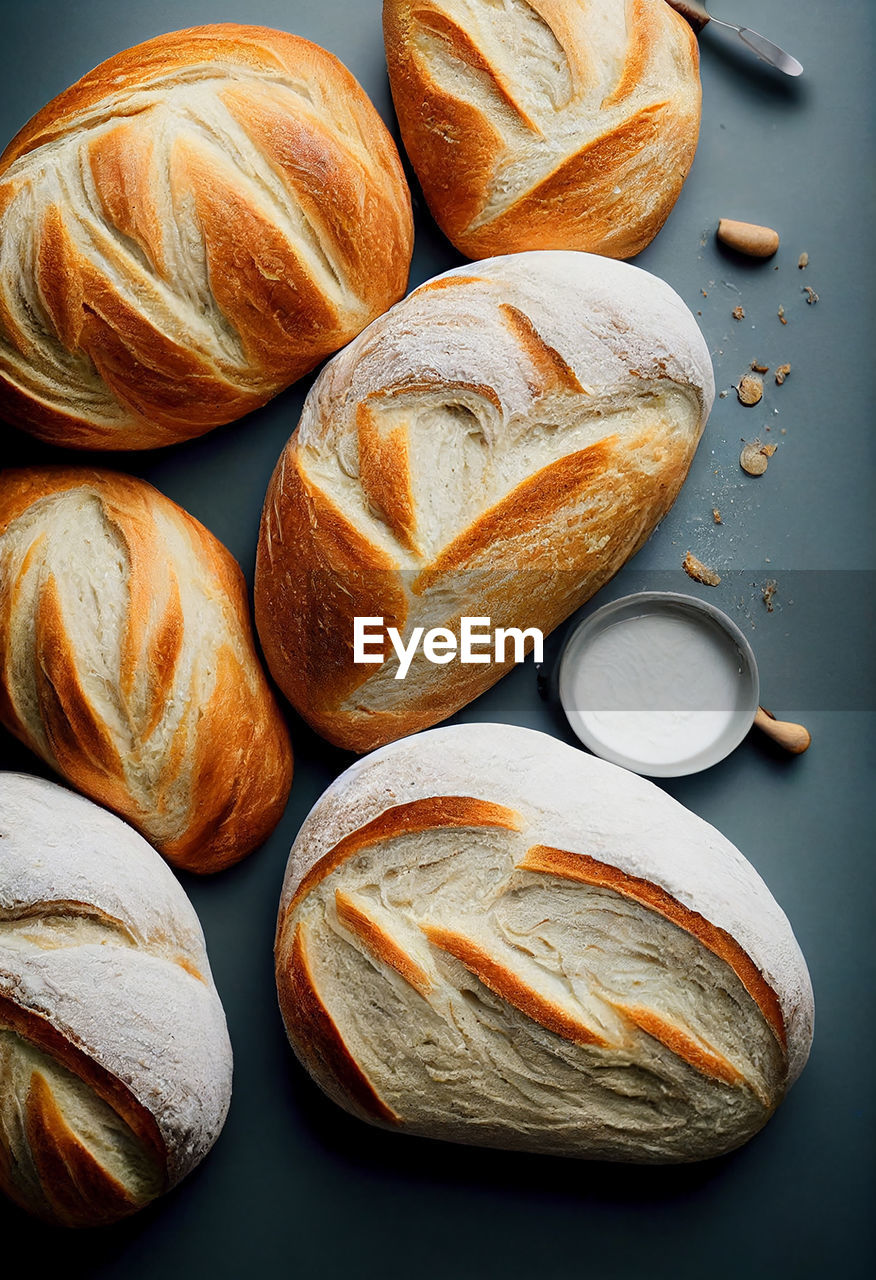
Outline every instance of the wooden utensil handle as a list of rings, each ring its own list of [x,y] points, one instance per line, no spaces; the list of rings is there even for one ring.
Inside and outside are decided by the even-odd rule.
[[[700,32],[710,20],[710,16],[706,11],[704,7],[693,0],[667,0],[671,7],[683,17],[691,26],[696,33]]]
[[[807,750],[811,742],[811,736],[806,728],[802,725],[777,720],[772,713],[759,706],[753,724],[784,749],[794,754],[801,754]]]

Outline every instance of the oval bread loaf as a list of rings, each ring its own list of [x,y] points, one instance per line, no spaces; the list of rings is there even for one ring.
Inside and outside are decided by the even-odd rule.
[[[24,1208],[66,1226],[96,1227],[132,1213],[181,1180],[208,1152],[222,1128],[231,1098],[232,1057],[223,1010],[212,979],[199,922],[184,892],[154,850],[124,822],[54,783],[20,774],[0,773],[0,1187]]]
[[[306,40],[266,28],[224,23],[164,35],[110,58],[54,100],[23,128],[0,159],[0,415],[52,443],[95,449],[141,449],[193,437],[255,409],[345,343],[405,292],[413,235],[409,193],[395,147],[378,114],[355,79],[333,56]]]
[[[456,247],[471,258],[531,249],[580,249],[623,259],[635,255],[653,239],[670,213],[692,164],[698,138],[701,94],[697,43],[689,26],[662,0],[384,0],[385,41],[392,91],[404,143],[434,217]]]
[[[509,645],[504,663],[434,665],[419,652],[403,680],[392,649],[382,666],[354,663],[354,617],[382,617],[409,638],[417,626],[457,628],[460,616],[491,618],[493,627],[552,629],[606,582],[639,547],[668,510],[682,484],[715,395],[708,350],[689,310],[665,283],[637,268],[579,252],[535,252],[484,261],[446,273],[418,288],[329,363],[307,396],[299,428],[281,457],[266,497],[257,562],[255,600],[258,631],[273,676],[299,712],[332,743],[361,752],[442,720],[494,683],[514,662]]]
[[[52,467],[5,471],[0,477],[0,722],[76,787],[129,820],[172,862],[191,871],[215,871],[243,857],[265,839],[282,814],[291,785],[292,757],[287,731],[255,653],[243,576],[232,556],[202,525],[142,480],[108,471]]]
[[[788,922],[755,870],[725,838],[650,783],[545,735],[509,725],[462,725],[413,736],[358,761],[319,799],[293,845],[280,904],[276,951],[278,994],[291,1045],[319,1085],[352,1114],[385,1127],[454,1141],[602,1159],[654,1162],[690,1161],[717,1155],[744,1143],[766,1122],[806,1062],[812,1035],[813,1003],[807,968]]]

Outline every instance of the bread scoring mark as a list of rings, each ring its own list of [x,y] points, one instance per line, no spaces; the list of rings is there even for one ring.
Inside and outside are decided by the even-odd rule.
[[[768,1097],[750,1081],[722,1055],[700,1040],[685,1032],[676,1024],[662,1017],[652,1009],[639,1005],[612,1000],[602,997],[614,1008],[647,1034],[654,1038],[701,1074],[730,1085],[749,1087],[766,1107],[770,1105]]]
[[[161,1175],[162,1189],[167,1183],[167,1149],[154,1117],[122,1081],[104,1068],[74,1042],[65,1031],[53,1025],[46,1016],[33,1009],[25,1008],[0,991],[0,1030],[9,1030],[57,1062],[90,1089],[111,1108],[143,1145]]]
[[[432,989],[432,980],[422,967],[408,955],[372,917],[351,897],[338,889],[335,893],[335,906],[338,919],[357,939],[376,960],[393,969],[418,992],[425,997]]]
[[[124,1186],[107,1172],[69,1126],[57,1104],[50,1085],[41,1073],[33,1072],[25,1104],[25,1134],[41,1189],[54,1215],[65,1225],[75,1227],[100,1226],[132,1213],[141,1206],[128,1193]]]
[[[122,759],[109,728],[95,713],[81,683],[74,649],[66,628],[55,576],[49,571],[40,593],[35,614],[34,655],[38,660],[35,665],[40,717],[51,751],[50,763],[85,789],[100,788],[109,805],[118,804],[122,794],[120,780],[124,773]]]
[[[444,575],[457,570],[476,567],[480,559],[488,554],[494,563],[502,546],[513,548],[515,539],[554,520],[560,503],[571,504],[574,498],[588,489],[598,479],[604,481],[616,459],[619,436],[611,435],[584,449],[557,459],[523,481],[486,511],[482,513],[447,546],[415,579],[411,589],[417,594],[424,593]]]
[[[293,1026],[307,1050],[309,1064],[319,1082],[328,1093],[343,1105],[353,1104],[352,1109],[366,1119],[393,1126],[400,1124],[402,1120],[380,1097],[348,1049],[317,989],[308,957],[304,927],[299,924],[295,929],[291,952],[285,965],[286,982],[280,984],[280,1004],[287,1026]]]
[[[630,875],[611,865],[597,860],[588,855],[538,845],[530,848],[517,864],[519,870],[551,875],[612,890],[654,911],[698,939],[701,944],[729,965],[759,1008],[783,1050],[787,1049],[786,1029],[778,997],[748,954],[727,931],[712,924],[699,913],[684,906],[662,888],[643,878]]]
[[[420,928],[432,944],[461,962],[472,974],[495,994],[528,1017],[555,1034],[576,1044],[606,1048],[610,1047],[609,1042],[586,1024],[552,1001],[541,995],[510,970],[494,959],[485,950],[463,934],[435,924],[421,923]]]
[[[368,396],[372,400],[390,399],[397,400],[404,396],[414,397],[422,393],[435,394],[436,384],[434,380],[408,379],[393,382],[387,386],[376,389]],[[441,394],[451,395],[455,392],[468,393],[486,400],[497,410],[501,412],[503,408],[502,401],[494,388],[482,383],[475,383],[460,379],[442,378],[440,384]]]
[[[560,354],[542,338],[527,315],[511,304],[501,303],[498,308],[502,318],[517,340],[538,375],[538,385],[533,389],[536,396],[555,392],[568,392],[580,394],[590,394],[589,389],[582,386],[574,371]]]
[[[504,125],[541,135],[541,126],[523,105],[507,80],[481,51],[471,33],[440,11],[420,8],[414,11],[413,43],[432,75],[440,65],[449,81],[457,90],[453,96],[458,97],[458,82],[461,72],[468,81],[472,100],[488,99]]]
[[[156,163],[156,134],[147,131],[129,119],[101,132],[87,143],[84,150],[105,218],[124,236],[135,243],[161,277],[168,281],[169,274],[165,248],[165,229],[157,204],[159,173]]]
[[[208,985],[207,981],[205,977],[188,957],[182,954],[177,954],[171,958],[175,964],[204,985]]]
[[[100,930],[102,943],[133,948],[138,947],[138,940],[123,922],[91,904],[72,900],[54,900],[50,901],[29,902],[22,907],[0,908],[0,945],[8,944],[14,935],[38,948],[47,950],[80,945],[75,936],[77,922],[90,923]]]
[[[461,285],[468,286],[475,283],[489,285],[491,282],[482,277],[464,274],[454,275],[446,274],[429,281],[417,287],[412,293],[420,294],[450,289]]]
[[[407,424],[401,423],[383,430],[379,418],[365,400],[356,407],[359,473],[360,482],[367,501],[374,507],[403,545],[415,554],[418,550],[415,534],[416,522],[410,472]]]
[[[302,879],[287,908],[286,919],[297,906],[318,884],[355,854],[390,839],[440,828],[482,828],[513,831],[521,831],[525,823],[521,815],[503,806],[467,796],[431,796],[388,808],[375,818],[345,837],[318,860]]]
[[[601,200],[590,199],[577,217],[582,227],[579,249],[594,251],[601,246],[607,255],[627,259],[643,248],[657,232],[650,225],[643,231],[641,216],[632,216],[641,203],[636,169],[659,136],[668,104],[662,99],[638,110],[611,132],[594,137],[566,155],[551,154],[537,185],[522,185],[510,200],[504,187],[495,187],[468,231],[495,237],[511,231],[513,224],[526,231],[527,245],[535,250],[569,246],[555,231],[556,208],[574,202],[581,204],[588,191],[601,192]],[[679,191],[687,172],[676,167],[676,186]],[[660,216],[660,225],[674,202],[675,196]]]
[[[600,102],[600,110],[605,110],[622,102],[633,93],[644,76],[652,44],[660,39],[660,24],[655,20],[649,7],[640,0],[628,0],[625,6],[626,14],[627,47],[620,78]]]

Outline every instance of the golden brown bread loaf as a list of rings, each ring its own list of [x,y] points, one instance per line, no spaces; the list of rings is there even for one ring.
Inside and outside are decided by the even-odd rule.
[[[273,676],[299,712],[335,744],[361,752],[444,719],[491,685],[514,663],[509,647],[505,663],[434,665],[419,652],[403,680],[391,647],[382,666],[354,663],[354,617],[382,617],[409,638],[416,627],[457,629],[460,616],[490,617],[493,627],[551,630],[607,581],[640,546],[669,508],[682,484],[711,406],[715,388],[708,351],[691,313],[667,284],[634,267],[589,254],[549,251],[512,255],[456,269],[422,285],[328,363],[306,399],[300,424],[278,463],[265,502],[257,562],[255,600],[258,631]]]
[[[20,131],[0,160],[0,415],[52,443],[99,449],[143,449],[192,437],[253,410],[349,340],[404,292],[412,249],[411,201],[394,143],[357,81],[333,56],[306,40],[266,28],[225,24],[177,32],[148,41],[105,62],[51,102]]]
[[[406,738],[362,759],[333,783],[306,819],[291,852],[279,910],[275,963],[281,1008],[292,1045],[321,1088],[354,1115],[387,1128],[461,1142],[592,1158],[653,1163],[704,1159],[740,1146],[764,1125],[806,1063],[812,1036],[813,998],[807,969],[789,922],[755,870],[722,835],[649,782],[539,733],[506,724],[452,726]]]
[[[54,783],[20,774],[0,774],[0,1188],[23,1207],[61,1225],[84,1228],[106,1224],[140,1209],[191,1171],[211,1148],[222,1127],[230,1102],[232,1063],[224,1013],[213,981],[197,916],[174,876],[151,847],[121,820]]]
[[[530,249],[578,249],[626,259],[641,251],[659,231],[677,198],[692,163],[698,139],[701,97],[697,43],[688,24],[660,0],[384,0],[385,41],[392,91],[404,143],[434,217],[455,246],[471,259]]]
[[[174,864],[198,872],[214,871],[240,859],[265,839],[282,814],[291,785],[292,759],[288,733],[255,653],[243,576],[232,556],[203,526],[144,481],[112,472],[78,468],[34,468],[0,473],[0,722],[80,790],[128,819]]]

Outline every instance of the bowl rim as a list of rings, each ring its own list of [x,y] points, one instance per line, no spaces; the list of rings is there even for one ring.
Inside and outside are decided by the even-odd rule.
[[[580,742],[598,757],[647,777],[675,777],[688,776],[712,767],[731,754],[741,743],[752,727],[760,699],[760,684],[757,663],[751,644],[739,626],[719,607],[687,593],[668,591],[639,591],[623,596],[602,605],[579,622],[564,641],[558,664],[558,689],[560,701],[568,723]],[[569,674],[580,658],[588,642],[605,629],[613,615],[635,609],[644,605],[643,612],[657,612],[670,606],[676,613],[693,612],[707,616],[734,644],[743,662],[742,680],[746,678],[750,688],[750,714],[739,712],[739,730],[725,738],[716,738],[712,748],[705,748],[687,759],[663,764],[643,761],[611,749],[590,733],[570,697]]]

